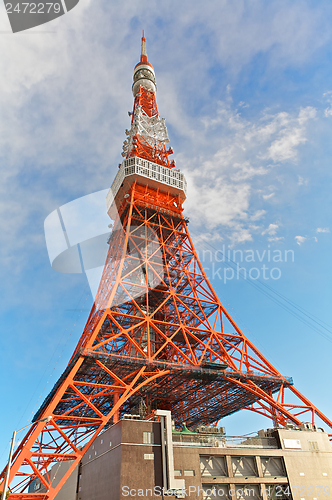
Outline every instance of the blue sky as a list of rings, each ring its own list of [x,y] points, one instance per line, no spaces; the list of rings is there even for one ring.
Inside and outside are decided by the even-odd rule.
[[[247,270],[264,265],[272,269],[266,251],[294,251],[294,259],[277,263],[281,278],[261,280],[331,328],[331,155],[332,111],[331,36],[332,6],[328,1],[208,1],[204,3],[148,0],[119,2],[82,0],[70,13],[44,26],[12,36],[2,3],[0,7],[0,159],[1,179],[0,190],[1,380],[2,403],[0,460],[5,463],[11,431],[27,424],[65,367],[81,333],[93,301],[85,274],[57,274],[50,266],[44,236],[44,220],[54,209],[79,197],[109,187],[116,173],[132,105],[131,85],[133,68],[139,59],[141,28],[145,28],[149,61],[155,66],[158,89],[157,97],[160,114],[165,117],[176,164],[187,176],[189,191],[185,207],[194,241],[202,257],[204,250],[252,250],[265,258],[246,264]],[[224,263],[214,262],[220,273],[214,275],[206,251],[204,264],[221,299],[245,333],[282,373],[293,377],[296,387],[331,418],[330,375],[332,335],[320,327],[317,333],[268,297],[244,279],[223,280]],[[270,422],[243,412],[222,422],[230,435],[270,426]]]

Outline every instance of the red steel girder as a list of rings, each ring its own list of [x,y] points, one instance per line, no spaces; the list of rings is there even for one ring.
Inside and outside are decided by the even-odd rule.
[[[117,420],[119,415],[138,404],[141,398],[147,400],[149,416],[156,406],[172,409],[175,420],[193,425],[201,422],[211,423],[224,416],[244,408],[264,414],[280,425],[290,422],[299,424],[301,415],[309,413],[313,422],[317,417],[332,429],[332,422],[294,388],[289,380],[281,375],[244,335],[220,302],[206,276],[189,235],[186,222],[180,212],[165,213],[165,205],[171,208],[171,196],[151,189],[149,206],[144,206],[145,187],[134,184],[115,227],[97,297],[78,345],[67,369],[35,418],[52,415],[52,422],[35,424],[15,452],[11,477],[16,476],[18,484],[12,488],[11,498],[27,499],[40,497],[25,491],[37,476],[45,488],[45,498],[51,500],[79,462],[85,451],[110,419]],[[56,462],[71,461],[70,467],[56,488],[52,487],[49,470]],[[298,404],[291,404],[285,396],[286,389],[296,396]]]

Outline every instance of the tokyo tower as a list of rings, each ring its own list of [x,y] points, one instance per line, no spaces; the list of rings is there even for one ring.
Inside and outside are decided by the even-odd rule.
[[[188,231],[188,221],[183,215],[182,205],[186,198],[186,182],[183,174],[175,168],[164,119],[159,116],[156,100],[156,83],[154,70],[147,58],[144,32],[140,61],[135,67],[132,87],[134,102],[130,128],[123,146],[123,159],[107,198],[107,211],[114,223],[109,242],[109,249],[97,295],[82,335],[67,367],[35,416],[34,422],[14,453],[9,478],[10,500],[44,499],[53,500],[95,438],[104,428],[116,422],[126,413],[139,413],[142,418],[151,418],[157,408],[171,411],[177,426],[185,422],[190,428],[201,424],[213,424],[223,417],[243,409],[248,409],[270,418],[275,426],[300,425],[303,420],[313,423],[318,419],[332,430],[332,422],[294,387],[292,380],[280,374],[241,331],[217,297],[199,260]],[[52,466],[67,461],[67,471],[59,482],[53,481]],[[28,488],[36,478],[43,484],[43,493]],[[1,474],[0,491],[4,488],[6,469]]]

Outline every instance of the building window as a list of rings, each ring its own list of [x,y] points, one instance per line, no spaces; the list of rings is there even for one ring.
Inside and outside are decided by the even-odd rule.
[[[182,471],[180,470],[174,470],[174,476],[177,477],[182,476]]]
[[[290,488],[289,485],[285,484],[280,484],[278,485],[266,485],[265,488],[265,493],[268,500],[292,500],[292,496],[290,492]]]
[[[187,477],[191,476],[191,477],[195,476],[195,471],[193,470],[184,470],[184,476],[189,476]]]
[[[230,494],[230,485],[224,484],[220,485],[208,484],[204,484],[202,488],[203,488],[203,499],[206,500],[232,500],[232,498]]]
[[[143,443],[146,444],[154,444],[154,433],[152,432],[143,432]]]
[[[236,485],[235,488],[236,496],[237,500],[261,500],[262,496],[261,495],[260,486],[258,485]],[[274,499],[274,497],[271,497],[271,500]],[[276,497],[277,500],[280,497]]]
[[[254,457],[246,456],[242,456],[244,457],[232,457],[232,465],[233,473],[234,477],[245,476],[249,476],[254,477],[258,476],[257,470],[255,465],[255,461]]]
[[[284,469],[283,459],[280,457],[261,457],[261,461],[263,476],[266,477],[276,476],[281,477],[286,477],[285,468]]]
[[[217,456],[213,455],[211,456],[205,455],[200,456],[200,461],[201,475],[206,477],[207,476],[213,477],[218,476],[228,476],[225,456]]]

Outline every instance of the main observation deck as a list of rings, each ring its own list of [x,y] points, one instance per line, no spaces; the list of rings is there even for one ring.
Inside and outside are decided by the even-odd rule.
[[[150,187],[179,197],[181,204],[186,200],[187,184],[184,174],[178,170],[168,168],[153,162],[137,157],[131,157],[123,161],[115,178],[106,199],[107,207],[107,211],[111,218],[111,208],[116,197],[120,195],[125,196],[131,186],[135,181],[141,185]]]

